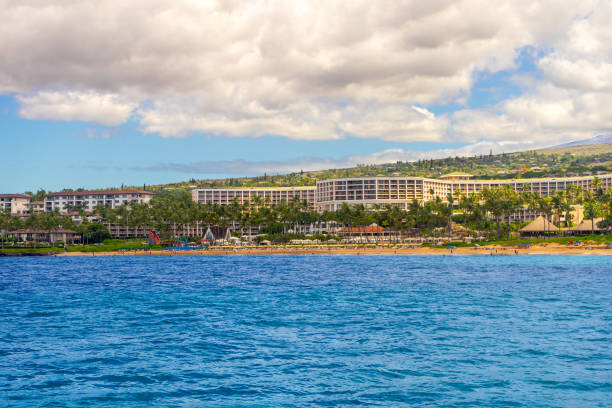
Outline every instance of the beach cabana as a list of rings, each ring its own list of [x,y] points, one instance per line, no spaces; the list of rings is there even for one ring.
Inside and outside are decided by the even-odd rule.
[[[519,230],[521,236],[535,236],[553,233],[557,233],[562,230],[542,216],[538,216],[534,221]]]
[[[601,233],[605,231],[603,228],[598,227],[598,223],[604,219],[602,218],[594,218],[593,220],[589,219],[584,219],[580,224],[570,229],[576,234],[584,234],[597,233]]]

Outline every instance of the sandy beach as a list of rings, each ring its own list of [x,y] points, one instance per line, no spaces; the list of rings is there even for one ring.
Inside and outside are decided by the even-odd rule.
[[[171,256],[198,255],[207,256],[230,255],[438,255],[442,256],[457,255],[491,256],[542,255],[612,255],[612,250],[604,246],[567,246],[550,244],[545,246],[535,246],[528,248],[504,247],[487,247],[475,248],[471,247],[451,249],[443,248],[391,248],[380,247],[372,248],[338,247],[293,248],[281,247],[257,248],[250,248],[195,250],[155,250],[96,252],[68,252],[60,253],[54,256]]]

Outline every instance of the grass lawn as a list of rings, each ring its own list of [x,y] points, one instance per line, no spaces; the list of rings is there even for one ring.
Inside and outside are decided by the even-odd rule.
[[[0,249],[0,253],[13,254],[36,253],[51,253],[72,252],[102,252],[126,250],[150,249],[145,240],[141,239],[133,240],[111,240],[109,239],[100,244],[78,245],[68,245],[65,247],[26,248],[8,248]]]
[[[530,243],[531,245],[553,243],[563,245],[568,245],[570,241],[574,242],[579,241],[584,244],[589,245],[603,245],[607,243],[612,243],[612,235],[584,235],[582,236],[559,237],[541,238],[515,238],[508,240],[493,240],[491,241],[475,242],[481,245],[492,245],[513,246],[517,246],[523,243]]]
[[[0,254],[2,253],[10,255],[13,254],[39,254],[58,253],[64,250],[60,248],[50,247],[45,248],[0,248]]]
[[[112,251],[129,250],[150,249],[150,246],[146,244],[146,240],[141,239],[129,240],[113,240],[109,239],[100,244],[76,245],[70,245],[66,247],[66,252],[105,252]]]
[[[531,245],[544,244],[551,244],[568,245],[570,241],[574,242],[579,241],[583,244],[588,245],[604,245],[607,243],[612,243],[612,235],[596,235],[571,236],[567,237],[532,238],[514,238],[503,240],[497,240],[473,241],[472,243],[458,242],[449,242],[443,245],[442,247],[449,245],[460,247],[472,247],[477,244],[481,246],[489,246],[493,245],[510,247],[514,246],[518,246],[523,243],[530,243]],[[434,244],[425,244],[422,246],[437,246]]]

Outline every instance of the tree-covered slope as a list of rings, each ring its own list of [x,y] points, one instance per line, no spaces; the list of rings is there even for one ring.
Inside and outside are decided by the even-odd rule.
[[[317,180],[333,178],[373,176],[408,176],[437,177],[452,172],[466,172],[483,179],[498,178],[519,178],[572,176],[593,174],[612,171],[612,143],[606,144],[577,146],[492,155],[481,155],[469,157],[451,157],[443,159],[421,160],[413,162],[400,162],[376,165],[363,165],[352,168],[290,173],[277,175],[264,175],[257,177],[250,177],[196,180],[148,187],[153,190],[183,190],[197,188],[255,187],[274,186],[305,186],[314,185]]]

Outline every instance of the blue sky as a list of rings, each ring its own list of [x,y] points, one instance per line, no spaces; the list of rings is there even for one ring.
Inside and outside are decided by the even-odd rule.
[[[155,166],[168,163],[193,163],[240,160],[255,161],[273,161],[312,158],[342,159],[348,156],[361,155],[398,148],[408,151],[425,152],[446,148],[459,148],[467,143],[447,141],[443,143],[421,141],[393,142],[372,138],[358,138],[349,136],[336,140],[294,140],[278,136],[231,138],[198,132],[186,138],[164,138],[140,131],[138,124],[133,119],[119,126],[103,126],[92,123],[76,121],[31,120],[19,117],[19,103],[13,95],[2,95],[0,99],[0,133],[5,136],[5,157],[0,168],[3,174],[15,174],[19,176],[3,179],[1,191],[17,191],[56,190],[64,188],[98,188],[167,183],[196,178],[217,178],[261,174],[248,172],[239,174],[224,172],[210,173],[150,170]],[[504,95],[513,95],[520,91],[509,79],[510,72],[503,72],[493,75],[480,75],[467,106],[482,106],[498,101]],[[449,113],[466,107],[450,104],[438,106],[425,106],[433,113]],[[270,175],[276,172],[271,168]]]
[[[349,155],[366,155],[372,152],[399,147],[417,151],[429,151],[439,147],[437,143],[421,142],[400,143],[350,137],[338,140],[321,140],[314,141],[292,140],[278,136],[264,136],[256,138],[230,138],[199,133],[187,138],[162,138],[153,134],[144,134],[138,130],[138,125],[132,121],[117,127],[102,126],[90,123],[24,119],[19,117],[17,104],[12,96],[1,96],[0,101],[0,132],[6,136],[1,170],[3,174],[14,174],[19,176],[3,179],[2,190],[19,191],[43,188],[48,189],[72,188],[79,187],[93,188],[110,186],[152,184],[180,181],[194,177],[229,177],[237,175],[227,173],[189,174],[178,172],[158,172],[139,168],[148,168],[163,163],[194,163],[206,161],[229,161],[238,159],[260,161],[313,157],[339,159]],[[444,146],[458,146],[461,144],[445,143]]]
[[[157,165],[171,163],[189,164],[207,162],[242,160],[258,162],[275,161],[289,161],[303,158],[342,159],[348,156],[366,156],[371,153],[394,149],[419,152],[463,147],[467,143],[448,141],[442,143],[421,141],[392,142],[374,138],[359,138],[347,136],[337,140],[294,140],[278,136],[232,138],[197,132],[187,138],[162,138],[155,134],[143,133],[134,119],[119,126],[105,126],[79,121],[37,120],[21,118],[19,114],[19,104],[14,95],[0,95],[0,133],[7,136],[5,144],[6,156],[1,169],[4,174],[19,174],[18,178],[7,178],[2,184],[3,191],[34,191],[38,189],[55,190],[66,188],[96,188],[167,183],[195,178],[217,178],[261,174],[257,172],[233,173],[220,170],[216,172],[196,172],[151,170]],[[450,104],[423,106],[434,114],[448,114],[461,109],[490,107],[507,98],[520,95],[521,90],[511,78],[515,73],[536,74],[532,56],[520,52],[515,68],[494,73],[480,72],[475,74],[476,79],[466,105]],[[294,170],[301,170],[298,164]],[[276,172],[271,168],[270,175]]]
[[[582,139],[612,130],[612,102],[612,51],[608,45],[610,6],[600,1],[551,9],[545,2],[534,2],[529,14],[519,2],[506,3],[501,18],[497,6],[467,0],[423,8],[415,3],[350,4],[354,12],[336,13],[341,1],[325,4],[293,1],[248,4],[217,2],[195,7],[187,1],[158,1],[151,10],[132,4],[124,7],[112,1],[71,4],[51,0],[54,12],[36,5],[3,5],[7,19],[0,33],[11,40],[0,45],[0,132],[2,143],[0,192],[114,187],[174,182],[194,178],[213,178],[352,166],[358,164],[528,149]],[[366,24],[357,23],[361,14],[370,16]]]

